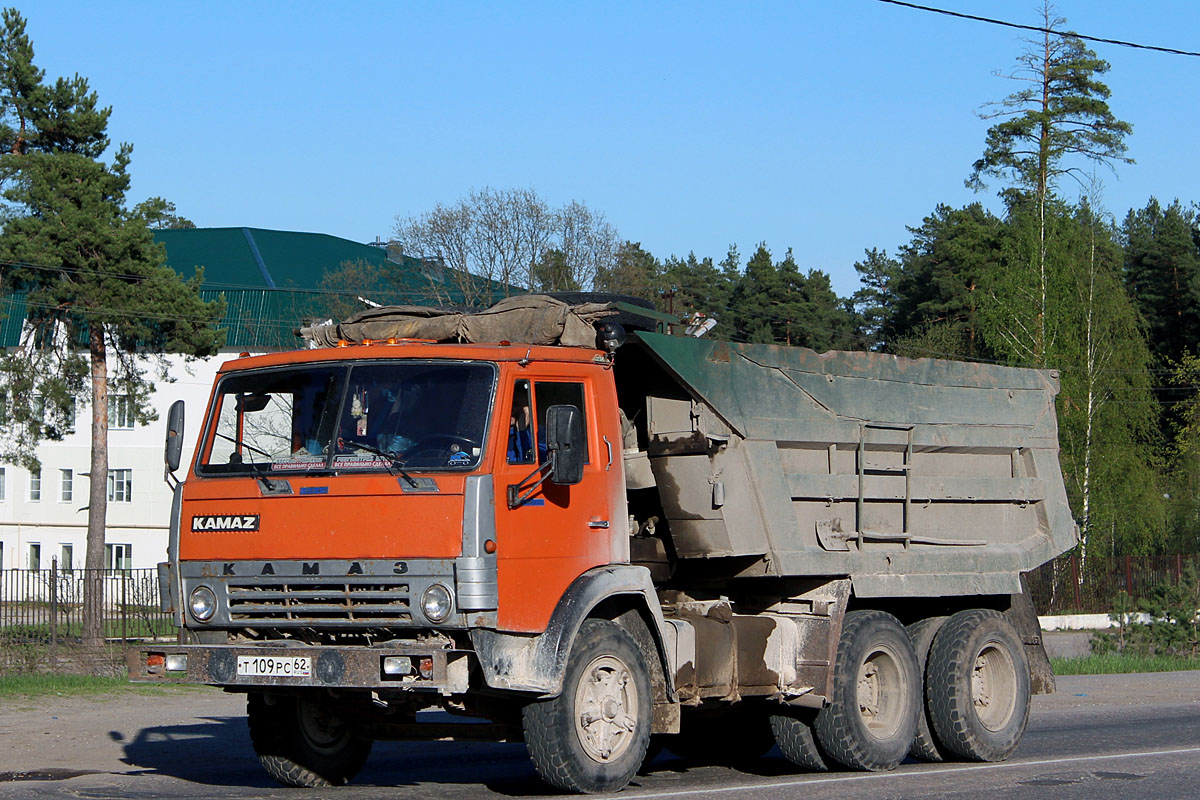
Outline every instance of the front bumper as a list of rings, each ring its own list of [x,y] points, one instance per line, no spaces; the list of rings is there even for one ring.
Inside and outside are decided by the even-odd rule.
[[[468,690],[470,651],[430,648],[417,645],[390,645],[374,647],[344,647],[288,645],[157,645],[132,648],[126,653],[129,680],[136,682],[182,683],[215,685],[230,689],[258,687],[297,688],[349,688],[433,691],[443,694],[461,694]],[[268,676],[239,674],[238,663],[242,657],[276,660],[307,656],[311,669],[308,675]],[[396,665],[403,666],[407,661],[411,668],[406,671],[396,669]],[[385,672],[385,659],[390,659],[391,670]]]

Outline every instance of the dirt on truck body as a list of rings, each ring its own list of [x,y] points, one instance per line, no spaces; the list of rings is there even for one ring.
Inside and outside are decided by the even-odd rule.
[[[1077,542],[1059,467],[1053,371],[718,341],[654,333],[655,312],[620,303],[577,306],[529,295],[473,315],[412,308],[374,309],[344,323],[304,330],[313,348],[231,361],[219,373],[193,459],[175,490],[170,549],[159,575],[186,644],[131,649],[128,668],[134,680],[206,683],[247,694],[251,739],[266,770],[285,785],[344,784],[362,766],[375,739],[524,739],[538,775],[559,790],[591,792],[618,790],[637,772],[653,736],[679,755],[710,763],[756,758],[775,745],[801,769],[891,769],[910,753],[924,759],[1004,760],[1026,728],[1031,693],[1053,691],[1053,679],[1021,576]],[[184,409],[177,403],[168,420],[167,467],[179,469]],[[416,712],[433,706],[465,717],[462,723],[417,724]]]

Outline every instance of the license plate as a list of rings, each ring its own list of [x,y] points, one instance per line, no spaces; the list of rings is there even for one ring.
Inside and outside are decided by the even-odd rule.
[[[306,656],[272,657],[256,656],[238,656],[237,663],[237,675],[252,677],[311,677],[311,659]]]

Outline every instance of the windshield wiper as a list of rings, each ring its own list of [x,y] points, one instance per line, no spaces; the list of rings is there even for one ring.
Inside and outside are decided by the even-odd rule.
[[[344,444],[353,446],[384,458],[389,462],[389,472],[392,472],[392,467],[396,468],[394,474],[398,473],[413,489],[420,488],[420,484],[404,470],[404,462],[396,458],[394,454],[385,451],[379,448],[369,444],[355,440],[345,440]]]
[[[251,461],[241,461],[241,465],[248,468],[263,485],[267,492],[275,492],[275,482],[265,473],[264,465]],[[254,446],[219,432],[214,432],[216,436],[232,442],[240,448],[244,448],[251,452],[259,454],[274,462],[274,456]]]

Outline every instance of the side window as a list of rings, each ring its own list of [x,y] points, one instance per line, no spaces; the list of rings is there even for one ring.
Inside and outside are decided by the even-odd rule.
[[[507,461],[511,464],[533,464],[535,460],[534,435],[529,380],[517,380],[514,386],[513,401],[509,416],[507,455]]]
[[[535,382],[534,395],[536,410],[538,461],[543,461],[546,456],[546,444],[543,430],[546,418],[546,412],[549,407],[555,405],[572,405],[579,409],[583,421],[584,439],[584,462],[588,464],[589,456],[587,434],[590,428],[586,411],[584,387],[583,383],[547,382]]]

